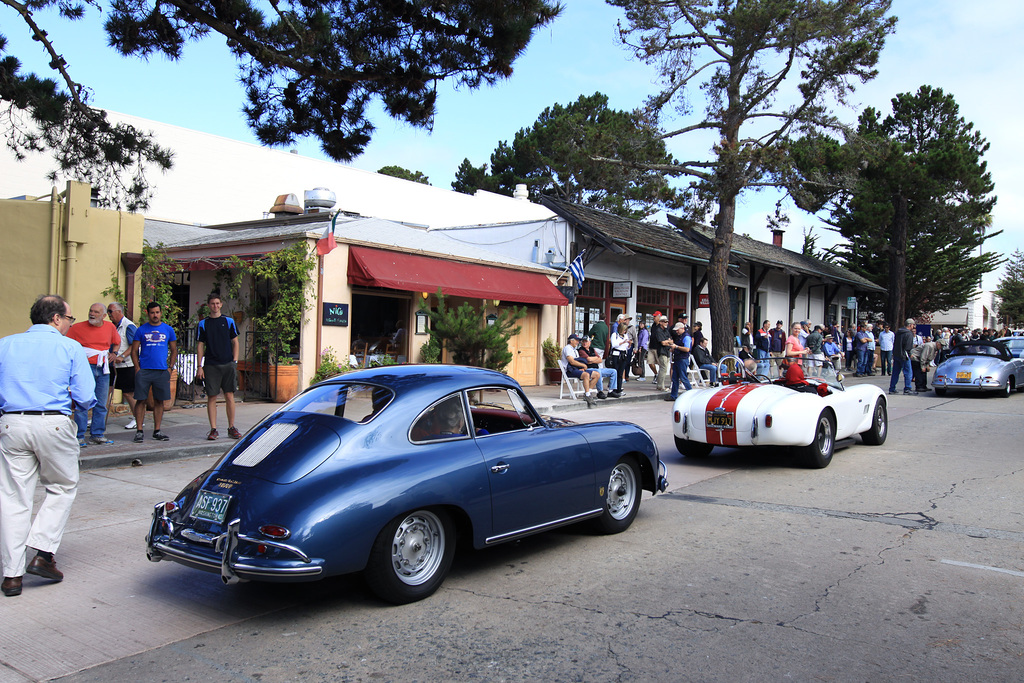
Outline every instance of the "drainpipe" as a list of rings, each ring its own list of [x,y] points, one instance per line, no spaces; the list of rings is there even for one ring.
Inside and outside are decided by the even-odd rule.
[[[63,297],[73,309],[74,306],[71,295],[75,279],[75,275],[77,260],[77,249],[79,242],[69,240],[65,244],[66,248],[65,267],[65,276]]]
[[[50,236],[51,240],[47,292],[56,292],[58,288],[60,253],[60,198],[56,188],[52,186],[50,201],[51,214],[50,221]]]

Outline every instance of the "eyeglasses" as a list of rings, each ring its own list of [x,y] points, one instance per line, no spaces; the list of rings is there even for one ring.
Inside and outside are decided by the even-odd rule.
[[[65,315],[60,313],[61,317],[62,317],[68,320],[72,323],[74,323],[76,319],[74,316]]]
[[[108,308],[106,312],[108,313],[106,314],[112,314],[114,311],[114,309],[110,308]]]

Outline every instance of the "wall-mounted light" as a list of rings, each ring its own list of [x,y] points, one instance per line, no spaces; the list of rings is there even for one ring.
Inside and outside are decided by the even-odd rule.
[[[498,299],[494,299],[492,302],[493,306],[497,307],[500,303],[500,300]]]
[[[428,299],[429,295],[429,293],[424,291],[420,293],[423,300],[424,298],[424,300]]]
[[[420,335],[428,334],[428,327],[429,315],[424,311],[417,311],[415,315],[415,334]]]
[[[498,316],[492,313],[486,316],[486,322],[488,326],[492,326],[496,323]]]

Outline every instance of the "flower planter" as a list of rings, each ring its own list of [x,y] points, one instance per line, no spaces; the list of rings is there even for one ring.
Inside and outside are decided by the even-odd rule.
[[[556,385],[560,383],[562,379],[562,373],[560,368],[545,368],[544,370],[545,376],[549,385]]]
[[[291,365],[269,365],[268,376],[271,401],[283,403],[291,399],[299,393],[299,387],[300,365],[295,364]]]

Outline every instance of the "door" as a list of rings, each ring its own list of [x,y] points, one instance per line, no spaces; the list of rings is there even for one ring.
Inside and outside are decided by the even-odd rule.
[[[508,346],[509,350],[512,354],[512,360],[508,368],[509,374],[522,386],[535,386],[538,382],[538,360],[539,352],[538,345],[539,311],[535,309],[527,309],[527,316],[517,321],[522,330],[516,335],[509,339]]]

